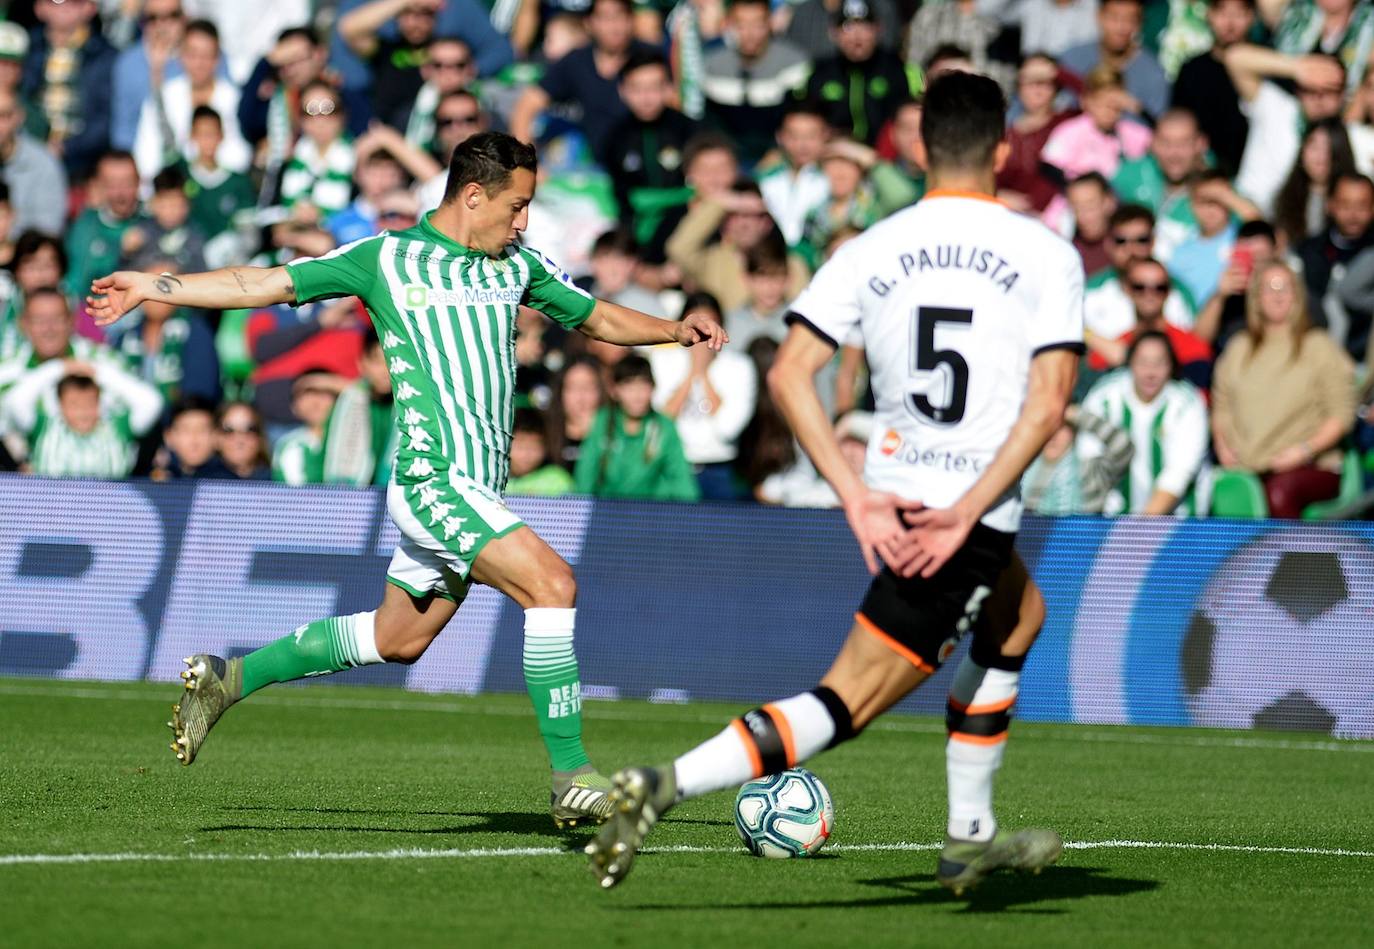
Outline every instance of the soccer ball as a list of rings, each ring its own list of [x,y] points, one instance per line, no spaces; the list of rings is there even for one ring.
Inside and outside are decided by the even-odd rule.
[[[814,855],[824,845],[834,827],[834,808],[829,792],[817,776],[804,769],[796,768],[749,782],[742,786],[736,799],[735,820],[737,829],[748,850],[756,856],[781,859]]]
[[[1374,560],[1374,547],[1360,537],[1340,529],[1297,525],[1269,532],[1238,549],[1214,572],[1197,603],[1183,643],[1180,668],[1185,699],[1193,722],[1201,726],[1319,731],[1344,738],[1374,738]]]

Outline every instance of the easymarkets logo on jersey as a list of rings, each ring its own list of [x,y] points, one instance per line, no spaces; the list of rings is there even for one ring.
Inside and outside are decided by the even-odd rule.
[[[471,306],[497,303],[519,305],[524,292],[519,287],[501,288],[469,288],[457,289],[437,288],[414,284],[404,285],[404,308],[411,310],[420,310],[443,306]]]

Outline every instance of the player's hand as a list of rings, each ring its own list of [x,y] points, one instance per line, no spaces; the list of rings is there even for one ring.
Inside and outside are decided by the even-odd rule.
[[[110,325],[151,297],[151,292],[153,276],[133,271],[120,271],[96,279],[92,282],[89,295],[86,299],[87,309],[98,327]]]
[[[889,493],[872,491],[866,488],[843,503],[846,517],[859,545],[869,573],[875,575],[880,571],[879,558],[895,572],[900,572],[903,566],[918,552],[912,543],[912,533],[902,524],[902,514],[920,511],[923,506],[920,502],[904,499]]]
[[[898,573],[905,578],[919,574],[925,578],[933,577],[965,542],[976,521],[955,508],[925,508],[920,510],[904,512],[903,516],[906,523],[911,526],[911,537],[920,550],[906,559]]]
[[[704,342],[708,349],[719,352],[730,339],[721,324],[694,312],[689,314],[675,325],[674,336],[677,342],[685,348]]]

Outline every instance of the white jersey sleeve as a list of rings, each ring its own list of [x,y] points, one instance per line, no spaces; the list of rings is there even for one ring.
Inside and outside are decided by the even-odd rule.
[[[858,332],[862,311],[858,274],[854,266],[851,242],[841,247],[816,273],[807,288],[796,298],[787,317],[788,324],[802,323],[837,349],[842,344],[856,345],[854,340],[863,338]]]
[[[1050,269],[1040,294],[1037,310],[1028,327],[1027,334],[1032,357],[1052,349],[1070,349],[1082,352],[1084,341],[1084,273],[1081,260],[1077,254],[1061,254],[1047,256],[1046,266]]]

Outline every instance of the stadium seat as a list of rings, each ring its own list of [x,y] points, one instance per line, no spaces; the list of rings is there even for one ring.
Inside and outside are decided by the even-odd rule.
[[[1265,518],[1269,514],[1266,496],[1262,483],[1257,475],[1246,470],[1220,468],[1215,471],[1211,504],[1211,517],[1221,517],[1255,519]]]
[[[1302,519],[1308,521],[1333,519],[1337,513],[1359,499],[1363,493],[1364,483],[1363,464],[1358,452],[1352,450],[1344,453],[1339,494],[1335,498],[1310,504],[1302,511]]]

